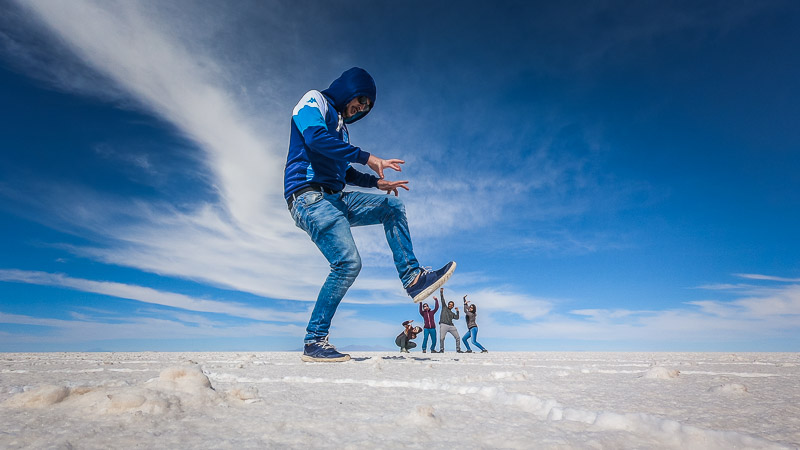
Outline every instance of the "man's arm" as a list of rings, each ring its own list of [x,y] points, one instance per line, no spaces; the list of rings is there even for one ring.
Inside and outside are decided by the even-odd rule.
[[[306,145],[314,151],[333,159],[366,164],[371,154],[343,141],[336,136],[331,135],[326,127],[316,126],[312,126],[302,131],[303,137]]]
[[[313,90],[306,93],[298,103],[293,111],[292,119],[298,130],[302,135],[306,145],[314,151],[333,159],[367,164],[370,154],[346,142],[329,132],[325,119],[328,109],[328,102],[320,92]]]
[[[439,303],[438,299],[434,296],[435,304],[435,308],[431,311],[435,314],[438,311],[439,307]]]
[[[368,188],[378,188],[378,178],[374,176],[364,173],[350,166],[345,173],[345,182],[348,184]]]

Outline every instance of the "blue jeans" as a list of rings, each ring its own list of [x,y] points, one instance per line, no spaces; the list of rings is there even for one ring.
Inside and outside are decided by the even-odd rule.
[[[471,350],[468,340],[468,338],[472,337],[472,343],[481,350],[485,350],[486,349],[477,342],[478,326],[468,329],[468,333],[463,336],[462,341],[466,346],[467,350]]]
[[[422,346],[423,351],[427,348],[427,344],[429,336],[431,337],[431,351],[435,351],[436,341],[436,328],[423,328],[424,336]]]
[[[383,224],[387,241],[392,252],[395,265],[404,287],[408,286],[420,271],[419,264],[414,254],[403,203],[396,196],[358,192],[344,192],[333,194],[309,191],[296,198],[293,204],[291,213],[296,225],[308,233],[311,239],[329,262],[331,270],[320,291],[307,328],[305,342],[310,343],[327,336],[333,316],[339,304],[361,270],[361,260],[349,227],[379,224]]]

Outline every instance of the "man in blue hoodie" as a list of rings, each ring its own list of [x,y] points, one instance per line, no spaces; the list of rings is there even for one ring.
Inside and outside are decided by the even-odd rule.
[[[350,230],[352,226],[383,224],[397,271],[405,289],[416,303],[423,301],[445,283],[457,266],[453,261],[432,272],[421,267],[414,254],[403,203],[398,198],[399,189],[408,190],[408,181],[389,181],[384,178],[384,169],[401,170],[401,159],[382,159],[350,144],[347,126],[363,118],[375,107],[376,88],[372,77],[363,69],[355,67],[346,71],[324,91],[311,90],[304,95],[293,110],[290,140],[284,180],[286,201],[296,225],[307,233],[329,262],[331,270],[319,294],[308,325],[302,360],[307,361],[332,362],[350,360],[349,355],[338,352],[327,340],[332,318],[339,304],[361,270],[361,260]],[[368,188],[376,188],[394,196],[348,191],[342,191],[347,184]],[[366,165],[376,173],[378,177],[355,170],[351,163]]]

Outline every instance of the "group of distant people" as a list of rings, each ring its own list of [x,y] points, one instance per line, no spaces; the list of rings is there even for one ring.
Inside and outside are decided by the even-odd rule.
[[[412,326],[413,320],[403,321],[404,330],[396,337],[395,344],[400,347],[400,351],[407,353],[418,345],[412,340],[419,334],[424,332],[422,347],[422,352],[426,353],[428,346],[428,339],[431,339],[430,353],[444,353],[446,334],[451,334],[455,339],[456,353],[464,353],[461,349],[461,341],[466,347],[466,353],[473,353],[469,341],[470,337],[473,344],[484,353],[489,352],[477,341],[478,327],[476,321],[476,305],[469,302],[465,294],[463,298],[465,316],[468,332],[461,338],[453,320],[458,320],[460,313],[459,308],[451,301],[447,302],[439,317],[439,350],[436,350],[436,339],[435,314],[439,309],[439,298],[433,297],[435,305],[432,310],[427,303],[421,303],[419,307],[420,314],[423,318],[424,327]],[[439,291],[443,306],[445,304],[443,287]]]

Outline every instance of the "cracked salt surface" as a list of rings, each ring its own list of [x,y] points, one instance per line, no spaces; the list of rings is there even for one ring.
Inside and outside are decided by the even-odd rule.
[[[124,447],[163,448],[270,447],[293,448],[393,448],[398,447],[465,448],[799,448],[800,440],[800,354],[633,353],[508,353],[436,355],[354,352],[350,362],[333,364],[302,363],[296,353],[114,353],[0,354],[0,448],[93,448]]]

